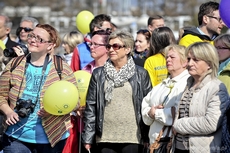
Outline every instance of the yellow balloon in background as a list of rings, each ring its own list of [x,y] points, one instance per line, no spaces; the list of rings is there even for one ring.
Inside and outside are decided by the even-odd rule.
[[[64,80],[63,80],[56,82],[49,86],[46,91],[43,98],[43,104],[45,111],[46,111],[51,114],[56,115],[63,115],[68,114],[77,106],[79,99],[79,95],[77,87],[72,83]]]
[[[87,93],[90,80],[91,76],[92,75],[88,72],[83,70],[79,70],[79,71],[74,72],[75,77],[77,82],[79,95],[80,99],[80,105],[83,106],[86,104],[86,97]]]
[[[3,51],[6,47],[5,44],[1,41],[3,40],[0,40],[0,47]]]
[[[90,32],[90,28],[89,27],[90,23],[94,17],[94,16],[91,12],[84,10],[77,14],[76,19],[76,25],[79,31],[83,34],[88,34],[86,33]]]

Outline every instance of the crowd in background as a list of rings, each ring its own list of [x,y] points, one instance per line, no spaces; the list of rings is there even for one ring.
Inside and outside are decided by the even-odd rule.
[[[55,68],[54,56],[58,54],[63,60],[63,69],[62,78],[72,83],[77,87],[77,83],[74,77],[74,72],[81,70],[87,71],[91,74],[85,106],[76,105],[74,116],[77,121],[77,138],[80,142],[74,152],[111,153],[141,153],[150,148],[155,142],[161,130],[165,127],[172,127],[170,133],[164,130],[163,137],[169,135],[172,139],[171,151],[176,153],[203,152],[220,153],[230,153],[230,103],[229,99],[230,87],[230,34],[220,32],[225,26],[220,16],[219,9],[219,3],[210,1],[202,4],[199,9],[198,16],[198,24],[180,28],[178,40],[171,29],[164,22],[164,17],[157,15],[149,17],[145,28],[137,30],[135,38],[129,31],[120,30],[111,20],[111,16],[104,14],[95,15],[89,26],[90,32],[83,35],[79,30],[70,31],[60,38],[58,31],[48,24],[41,24],[33,17],[23,17],[16,32],[16,39],[11,38],[11,31],[12,23],[8,17],[0,14],[0,68],[1,72],[0,81],[0,109],[6,116],[7,127],[1,143],[1,148],[5,153],[16,152],[50,152],[54,153],[62,152],[69,135],[70,121],[70,113],[59,117],[48,113],[43,109],[42,98],[46,89],[53,83],[59,80]],[[24,118],[17,113],[18,99],[31,99],[35,106],[34,110]],[[11,72],[11,67],[17,57],[23,57],[18,66]],[[57,48],[63,46],[64,53],[57,52]],[[171,108],[175,108],[175,119]],[[17,130],[20,126],[21,130]]]

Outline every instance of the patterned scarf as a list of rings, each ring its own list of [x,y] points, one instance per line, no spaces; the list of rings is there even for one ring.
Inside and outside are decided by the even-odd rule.
[[[130,56],[128,59],[127,65],[126,63],[118,72],[115,68],[110,60],[107,61],[104,66],[105,74],[107,82],[108,80],[107,86],[105,90],[105,98],[106,102],[111,102],[112,97],[112,93],[113,89],[117,87],[121,87],[125,85],[123,84],[129,80],[127,79],[129,79],[134,75],[135,71],[135,64],[132,58]]]

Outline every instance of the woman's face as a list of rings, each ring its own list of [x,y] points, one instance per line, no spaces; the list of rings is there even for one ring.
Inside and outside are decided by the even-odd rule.
[[[178,75],[183,71],[184,71],[187,65],[187,61],[183,62],[182,62],[178,52],[177,52],[172,49],[170,50],[169,50],[166,56],[166,65],[168,70],[170,74]]]
[[[91,49],[91,57],[95,59],[95,60],[99,59],[107,54],[106,46],[106,42],[105,44],[104,40],[106,36],[104,35],[99,35],[97,34],[93,36],[91,42],[90,51]]]
[[[196,77],[202,77],[207,73],[210,68],[210,67],[205,61],[197,59],[191,54],[189,52],[188,57],[188,71],[191,76]]]
[[[49,37],[50,37],[48,32],[45,30],[41,28],[37,27],[31,32],[30,36],[29,34],[28,43],[28,48],[31,53],[47,53],[51,51],[53,47],[53,45],[50,41]]]
[[[67,43],[63,43],[62,46],[67,54],[71,53],[71,51],[69,45]]]
[[[217,49],[219,60],[220,62],[224,61],[230,57],[230,48],[226,47],[221,41],[217,41],[215,44],[216,49]]]
[[[142,52],[149,48],[149,43],[148,43],[146,38],[142,33],[138,33],[140,34],[137,34],[135,44],[135,48],[137,52]]]
[[[127,57],[130,51],[130,48],[125,48],[125,47],[122,41],[117,38],[113,38],[115,39],[111,39],[109,42],[109,45],[107,46],[111,46],[109,48],[107,47],[108,54],[111,61],[116,62],[122,62],[126,63],[127,61]]]

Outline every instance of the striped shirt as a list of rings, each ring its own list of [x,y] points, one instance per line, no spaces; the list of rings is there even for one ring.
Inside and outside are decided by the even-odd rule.
[[[6,104],[9,99],[10,105],[10,106],[13,110],[15,108],[17,99],[22,96],[23,90],[25,89],[26,83],[25,77],[23,77],[25,69],[26,59],[25,57],[21,62],[14,70],[12,73],[10,71],[12,60],[8,63],[5,69],[0,77],[0,106],[5,103]],[[53,148],[57,142],[59,142],[62,137],[63,134],[71,127],[70,120],[70,115],[68,114],[60,116],[53,115],[49,114],[51,115],[47,117],[42,117],[42,125],[50,143]],[[43,107],[43,97],[45,92],[49,86],[56,82],[60,80],[56,70],[55,67],[53,60],[52,59],[50,70],[48,74],[48,76],[43,86],[42,87],[40,95],[40,106]],[[77,86],[75,77],[71,69],[67,63],[63,62],[62,80],[65,80],[71,82]],[[23,79],[23,82],[21,88],[20,87],[22,81]]]

